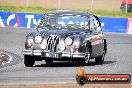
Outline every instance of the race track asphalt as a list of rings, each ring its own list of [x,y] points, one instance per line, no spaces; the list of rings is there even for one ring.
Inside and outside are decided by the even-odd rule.
[[[36,62],[34,67],[25,67],[23,63],[23,58],[22,49],[24,49],[24,45],[25,39],[26,34],[32,30],[21,28],[17,29],[13,28],[0,28],[0,50],[6,51],[8,53],[17,59],[9,66],[4,67],[0,68],[0,84],[29,84],[36,83],[34,84],[41,83],[56,83],[76,83],[76,81],[75,79],[77,71],[77,67],[80,66],[76,63],[66,62],[56,62],[52,65],[45,65],[45,63],[44,61],[38,62]],[[90,74],[128,74],[132,75],[132,35],[128,34],[120,33],[106,33],[105,32],[108,43],[108,53],[106,54],[105,61],[103,64],[99,65],[95,64],[96,63],[92,60],[88,65],[84,66],[83,67],[89,75]]]

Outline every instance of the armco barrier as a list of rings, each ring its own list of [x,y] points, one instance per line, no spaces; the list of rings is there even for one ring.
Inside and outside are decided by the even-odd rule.
[[[22,13],[8,12],[0,12],[0,27],[19,27],[30,28],[34,28],[34,24],[35,24],[39,23],[43,14],[26,13]],[[103,25],[103,31],[106,32],[118,32],[125,33],[127,32],[132,33],[132,19],[124,18],[117,18],[103,17],[99,17],[100,20]]]

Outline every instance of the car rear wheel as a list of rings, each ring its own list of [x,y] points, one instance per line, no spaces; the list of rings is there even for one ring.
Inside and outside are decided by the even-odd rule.
[[[46,64],[48,65],[53,63],[53,60],[48,59],[50,60],[45,60]]]
[[[105,52],[103,52],[103,55],[99,57],[95,58],[95,62],[98,64],[102,64],[104,62]]]
[[[24,58],[24,63],[26,67],[32,67],[34,65],[35,61],[33,57],[29,55],[25,55]]]

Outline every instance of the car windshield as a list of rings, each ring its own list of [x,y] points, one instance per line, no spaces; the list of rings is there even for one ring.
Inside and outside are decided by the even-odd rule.
[[[63,28],[67,28],[82,29],[89,29],[89,24],[90,26],[89,19],[87,17],[78,15],[48,15],[50,16],[45,16],[42,20],[43,27],[53,27],[61,29]]]

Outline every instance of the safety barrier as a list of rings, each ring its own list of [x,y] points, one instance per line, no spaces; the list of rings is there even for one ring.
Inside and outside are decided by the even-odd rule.
[[[34,24],[38,24],[40,21],[43,14],[27,13],[23,13],[7,12],[0,12],[0,27],[14,27],[18,28],[20,27],[29,28],[33,28],[35,27]],[[103,31],[106,32],[113,32],[128,33],[132,33],[132,18],[120,18],[104,17],[99,17],[100,20],[102,24]]]

